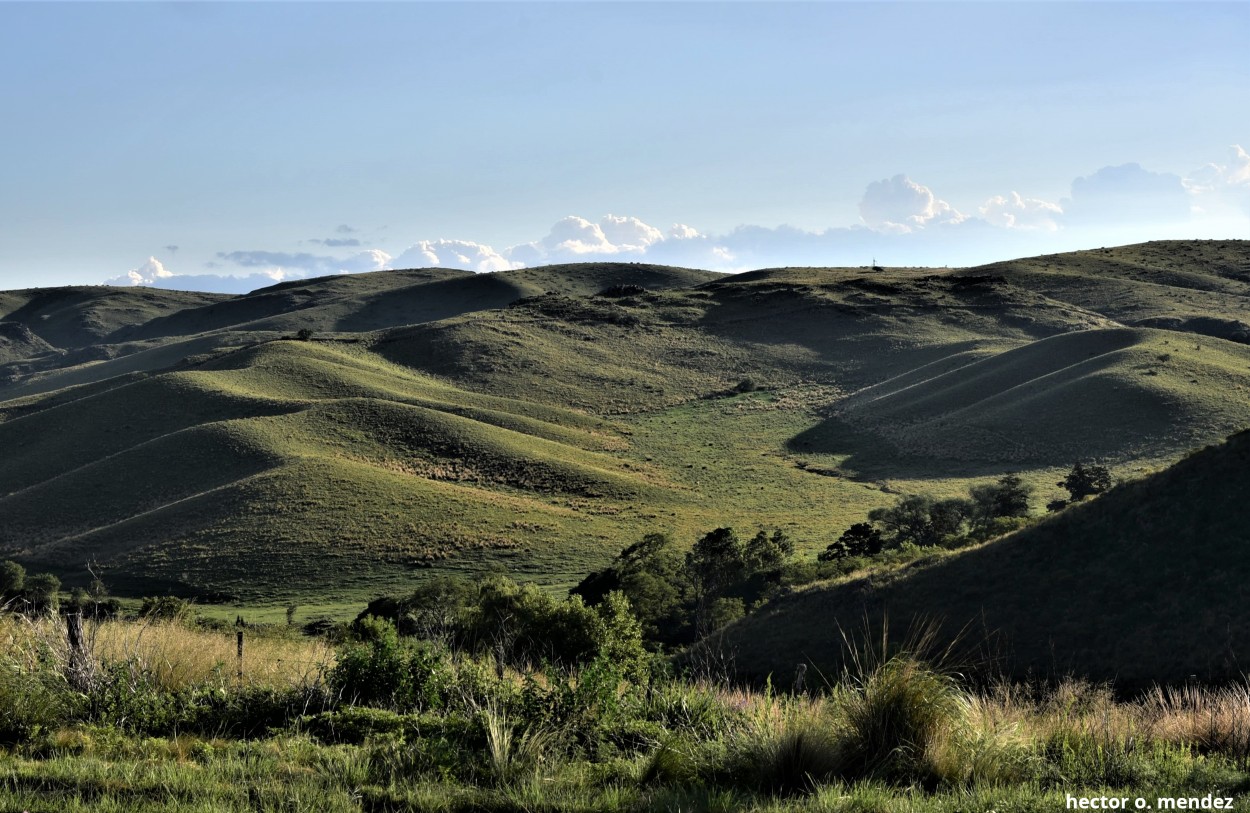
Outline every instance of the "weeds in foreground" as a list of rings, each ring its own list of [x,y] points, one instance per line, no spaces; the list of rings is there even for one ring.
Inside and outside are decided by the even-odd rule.
[[[818,697],[732,689],[667,677],[634,684],[606,660],[572,672],[546,667],[496,674],[493,662],[385,638],[381,658],[366,650],[369,679],[388,686],[386,668],[436,678],[437,692],[379,693],[387,708],[348,704],[350,685],[310,708],[296,685],[241,686],[212,674],[189,684],[111,679],[110,669],[128,675],[133,662],[101,660],[101,680],[87,693],[75,691],[64,678],[65,659],[28,627],[9,625],[0,655],[0,717],[10,751],[0,757],[0,809],[115,810],[674,810],[952,811],[1055,809],[1055,793],[1111,789],[1202,794],[1245,787],[1250,696],[1245,688],[1160,690],[1139,702],[1117,701],[1107,688],[1072,681],[1046,690],[1006,685],[972,693],[956,677],[904,648],[868,660]],[[147,627],[175,637],[177,628]]]

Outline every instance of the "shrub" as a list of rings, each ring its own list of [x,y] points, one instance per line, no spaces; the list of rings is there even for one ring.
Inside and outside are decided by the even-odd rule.
[[[156,597],[144,597],[139,612],[140,618],[149,619],[188,620],[192,614],[192,604],[186,599],[168,595]]]
[[[327,676],[330,690],[343,700],[352,704],[379,705],[394,708],[435,708],[443,705],[446,690],[450,684],[449,669],[442,655],[429,644],[402,645],[394,624],[386,620],[369,617],[357,624],[357,640],[344,646],[339,654],[337,663]]]
[[[777,730],[752,736],[738,755],[739,764],[733,772],[740,779],[749,779],[749,786],[765,788],[771,792],[784,795],[809,792],[835,775],[842,763],[840,743],[829,726],[814,713],[787,721]]]
[[[893,657],[859,677],[850,677],[836,697],[840,728],[840,772],[848,778],[875,777],[891,781],[932,781],[935,777],[932,760],[933,752],[945,739],[967,725],[968,701],[953,679],[937,672],[909,655],[901,654]]]

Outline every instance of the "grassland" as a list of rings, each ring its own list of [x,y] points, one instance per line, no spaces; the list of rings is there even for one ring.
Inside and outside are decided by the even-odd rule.
[[[1250,425],[1250,358],[1237,325],[1246,306],[1248,249],[1238,241],[1153,244],[1016,261],[963,270],[769,269],[728,277],[655,265],[587,264],[478,275],[435,269],[334,277],[280,284],[239,298],[138,292],[5,293],[6,319],[34,326],[92,322],[87,332],[56,328],[28,358],[12,359],[1,392],[0,553],[81,584],[93,559],[116,591],[225,594],[279,608],[291,602],[346,606],[435,572],[477,573],[502,568],[555,589],[569,586],[643,534],[660,530],[686,542],[717,526],[784,528],[806,556],[822,550],[848,526],[907,492],[954,496],[1015,468],[1048,500],[1071,460],[1096,456],[1123,475],[1159,468],[1185,452]],[[313,341],[289,340],[302,327],[313,331]]]
[[[333,653],[321,643],[289,638],[279,630],[248,630],[244,680],[235,676],[234,631],[202,630],[181,622],[127,621],[88,625],[91,662],[100,670],[86,688],[66,684],[68,656],[57,628],[8,616],[0,620],[0,808],[31,811],[289,811],[483,811],[789,811],[950,813],[1063,810],[1067,797],[1144,799],[1153,808],[1160,797],[1233,799],[1231,810],[1246,810],[1245,788],[1250,787],[1250,698],[1245,687],[1157,689],[1130,700],[1116,700],[1107,688],[1069,680],[1044,690],[1017,683],[972,690],[949,672],[904,654],[859,662],[861,667],[809,692],[753,692],[713,682],[656,677],[624,681],[605,660],[578,671],[508,669],[503,675],[470,654],[406,647],[403,652],[424,652],[413,675],[428,688],[413,701],[345,703]],[[385,644],[349,643],[338,651],[339,663],[364,649],[385,670]]]

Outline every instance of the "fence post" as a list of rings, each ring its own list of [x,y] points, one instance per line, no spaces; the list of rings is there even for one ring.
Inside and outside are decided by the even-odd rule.
[[[237,676],[239,685],[242,686],[244,674],[243,668],[244,648],[244,633],[242,629],[237,630],[237,651],[238,667]]]
[[[74,687],[81,690],[86,686],[89,680],[90,662],[86,650],[83,633],[83,620],[81,612],[71,612],[65,614],[67,629],[67,640],[69,648],[68,673],[67,677]]]

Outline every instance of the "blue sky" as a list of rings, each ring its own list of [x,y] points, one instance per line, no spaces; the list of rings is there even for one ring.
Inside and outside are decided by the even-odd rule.
[[[438,264],[483,270],[584,259],[651,261],[732,270],[783,264],[970,264],[1008,257],[1169,237],[1250,238],[1250,4],[1096,3],[312,3],[0,3],[0,148],[0,287],[139,282],[166,286],[237,291],[297,276]]]

